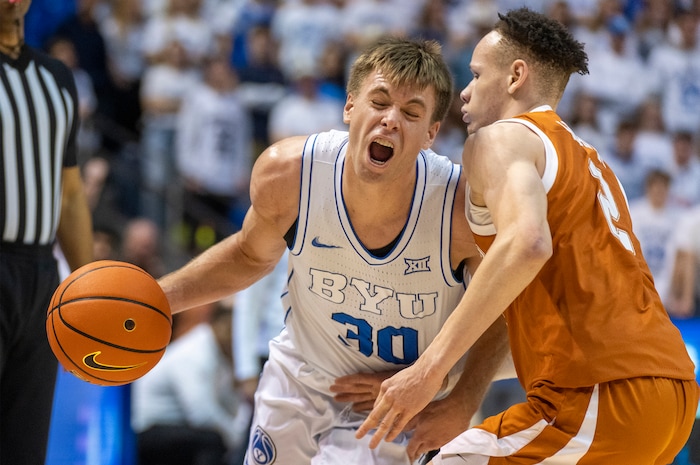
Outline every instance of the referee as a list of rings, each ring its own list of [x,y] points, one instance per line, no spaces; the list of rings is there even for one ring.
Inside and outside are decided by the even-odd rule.
[[[76,133],[78,125],[77,93],[71,72],[59,62],[24,44],[24,18],[32,0],[0,0],[0,235],[0,408],[0,464],[44,465],[46,455],[57,363],[46,338],[45,319],[50,299],[59,282],[58,268],[52,252],[56,238],[72,270],[92,260],[92,235],[91,218],[83,190],[76,154]]]

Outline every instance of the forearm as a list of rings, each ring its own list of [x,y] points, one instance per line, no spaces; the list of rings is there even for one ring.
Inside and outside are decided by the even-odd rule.
[[[284,254],[287,247],[284,235],[295,222],[299,206],[299,184],[301,164],[300,160],[305,138],[299,137],[274,146],[264,151],[257,160],[251,176],[250,191],[251,205],[246,214],[240,231],[211,247],[180,269],[163,277],[159,281],[165,292],[174,313],[227,297],[249,286],[273,270]]]
[[[674,267],[671,280],[671,284],[667,301],[667,311],[672,317],[685,318],[691,315],[693,303],[695,277],[694,276],[694,257],[690,251],[679,250],[676,254]]]
[[[269,266],[262,262],[257,262],[243,255],[238,246],[239,232],[208,249],[181,268],[162,277],[159,282],[167,297],[173,313],[177,313],[194,307],[226,298],[247,287],[264,275],[270,270],[274,263]]]
[[[92,223],[91,215],[80,179],[78,167],[64,170],[64,184],[62,194],[61,211],[57,235],[58,242],[71,270],[77,269],[93,260],[93,246]]]
[[[497,373],[510,352],[507,333],[507,329],[504,318],[500,317],[492,325],[479,339],[469,351],[462,374],[454,387],[446,399],[457,409],[461,412],[467,423],[477,411]]]
[[[419,360],[431,376],[444,377],[450,369],[479,339],[503,313],[506,309],[535,277],[548,258],[547,254],[531,254],[517,245],[510,235],[504,233],[492,245],[474,276],[458,306],[448,319],[437,336]]]

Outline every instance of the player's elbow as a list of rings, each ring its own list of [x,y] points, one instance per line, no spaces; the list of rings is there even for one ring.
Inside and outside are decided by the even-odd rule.
[[[553,252],[552,247],[552,240],[548,230],[536,228],[521,235],[519,242],[518,253],[522,261],[529,263],[533,266],[539,268],[551,257]]]

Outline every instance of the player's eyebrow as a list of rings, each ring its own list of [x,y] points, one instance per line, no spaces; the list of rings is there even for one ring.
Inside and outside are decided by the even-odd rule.
[[[380,94],[387,97],[387,98],[391,98],[391,94],[387,86],[383,85],[380,85],[368,91],[370,96],[374,94]],[[422,109],[427,109],[425,101],[422,97],[414,97],[405,102],[402,105],[402,107],[414,105],[419,105]]]

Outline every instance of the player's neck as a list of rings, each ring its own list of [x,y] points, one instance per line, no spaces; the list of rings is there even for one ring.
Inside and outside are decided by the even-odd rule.
[[[394,191],[383,189],[377,185],[373,186],[366,186],[361,190],[343,188],[346,209],[356,234],[365,247],[372,249],[383,247],[394,239],[404,227],[408,218],[412,203],[414,188],[403,188],[399,194]]]

